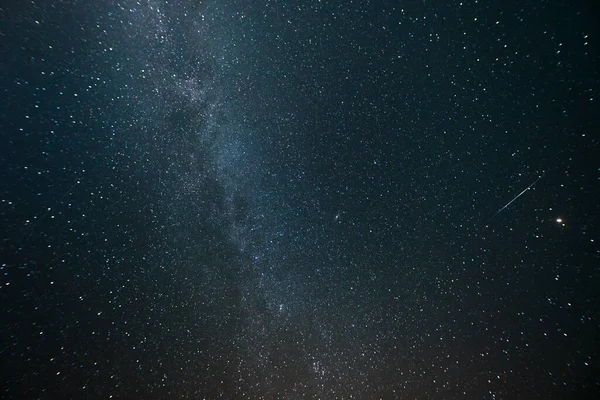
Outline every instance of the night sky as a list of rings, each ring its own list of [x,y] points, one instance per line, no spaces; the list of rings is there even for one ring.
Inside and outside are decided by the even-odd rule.
[[[0,397],[10,399],[216,399],[594,399],[600,392],[600,148],[600,14],[592,1],[493,1],[159,0],[53,1],[3,1],[0,10],[1,166]]]

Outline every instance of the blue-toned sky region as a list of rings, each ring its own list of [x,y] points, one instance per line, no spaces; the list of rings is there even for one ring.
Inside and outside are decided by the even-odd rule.
[[[1,72],[2,84],[2,273],[2,398],[289,398],[356,399],[387,398],[593,398],[598,391],[598,186],[598,30],[592,6],[551,1],[538,4],[461,2],[195,1],[171,2],[123,0],[88,5],[78,1],[34,2],[2,6]]]

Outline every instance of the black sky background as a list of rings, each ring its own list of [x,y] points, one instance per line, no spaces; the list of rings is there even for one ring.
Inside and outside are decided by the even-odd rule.
[[[1,8],[0,59],[2,96],[1,303],[2,398],[322,398],[326,399],[407,398],[596,398],[599,390],[598,207],[598,12],[590,2],[523,2],[243,1],[122,1],[5,2]],[[498,211],[534,182],[533,186],[495,216]]]

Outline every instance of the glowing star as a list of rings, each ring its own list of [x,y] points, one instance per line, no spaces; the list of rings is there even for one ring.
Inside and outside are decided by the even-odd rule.
[[[562,218],[557,218],[556,221],[558,223],[562,223],[563,222]]]

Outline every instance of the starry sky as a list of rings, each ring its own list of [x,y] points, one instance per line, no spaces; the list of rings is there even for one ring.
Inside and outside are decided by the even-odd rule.
[[[281,399],[545,399],[594,398],[600,392],[599,201],[600,56],[598,10],[591,2],[536,1],[214,0],[109,0],[100,2],[35,0],[3,3],[0,8],[1,166],[0,397],[10,399],[98,398]]]

